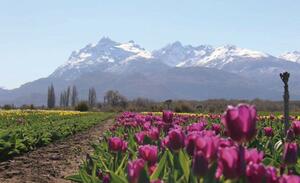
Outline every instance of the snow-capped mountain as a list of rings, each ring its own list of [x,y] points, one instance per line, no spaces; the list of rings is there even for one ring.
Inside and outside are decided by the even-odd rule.
[[[129,98],[143,97],[157,100],[174,99],[207,99],[211,98],[246,99],[258,98],[279,100],[282,96],[282,83],[278,75],[280,72],[287,71],[291,72],[290,87],[290,94],[292,99],[300,99],[300,64],[299,60],[300,56],[299,52],[286,53],[278,57],[265,53],[235,46],[229,45],[215,47],[208,45],[193,46],[191,45],[183,45],[178,41],[167,45],[163,48],[152,51],[146,50],[132,41],[120,43],[105,37],[95,44],[90,44],[79,50],[72,52],[67,61],[59,67],[48,77],[29,82],[14,90],[4,90],[0,89],[0,104],[10,103],[14,103],[18,105],[27,104],[44,105],[46,101],[47,91],[48,86],[53,82],[57,95],[68,86],[76,85],[80,94],[81,100],[86,98],[89,87],[95,87],[99,98],[101,99],[106,91],[113,89],[119,91]]]
[[[287,52],[279,56],[279,58],[280,58],[290,61],[300,63],[300,51],[295,51],[291,52]]]
[[[137,60],[148,61],[152,59],[152,54],[148,51],[131,41],[124,43],[118,43],[104,36],[97,44],[89,44],[85,47],[77,51],[73,51],[67,62],[58,68],[51,76],[54,77],[67,77],[67,79],[74,79],[82,74],[89,72],[92,72],[96,70],[100,70],[106,72],[121,72],[126,65]]]

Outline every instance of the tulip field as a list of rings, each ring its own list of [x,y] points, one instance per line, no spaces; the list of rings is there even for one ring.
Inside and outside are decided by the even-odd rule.
[[[66,137],[79,131],[85,130],[98,123],[112,117],[113,113],[103,113],[81,112],[64,111],[34,110],[11,110],[9,111],[0,111],[0,161],[4,161],[15,156],[20,155],[26,152],[33,150],[38,147],[47,145],[52,142]]]
[[[82,164],[78,173],[66,178],[75,182],[94,183],[102,182],[107,183],[173,183],[177,182],[186,183],[212,183],[217,182],[238,183],[258,183],[262,182],[271,183],[300,183],[300,154],[299,150],[300,134],[300,120],[298,116],[290,116],[290,127],[285,135],[283,117],[279,115],[258,115],[255,107],[243,103],[234,107],[230,105],[223,114],[177,114],[167,110],[162,113],[140,113],[124,112],[117,117],[114,126],[108,130],[98,144],[94,144],[94,153],[87,155],[86,159]]]

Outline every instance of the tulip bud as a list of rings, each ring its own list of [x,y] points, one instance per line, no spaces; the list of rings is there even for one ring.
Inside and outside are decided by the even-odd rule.
[[[294,175],[284,175],[279,179],[279,183],[299,183],[300,181],[300,176]]]
[[[292,128],[294,132],[294,133],[296,136],[300,135],[300,121],[294,121],[292,124]]]
[[[192,168],[193,174],[199,177],[202,177],[207,173],[208,169],[208,161],[205,156],[201,151],[197,151],[193,157],[192,166]]]
[[[171,111],[163,111],[163,121],[166,123],[172,123],[173,119],[173,112]]]
[[[149,165],[154,165],[156,162],[158,158],[158,150],[157,146],[149,145],[145,145],[143,146],[139,146],[139,150],[138,148],[139,153],[139,157],[143,159],[149,163]]]
[[[219,134],[221,131],[221,125],[219,124],[212,124],[212,130],[215,131],[216,134]]]
[[[249,183],[255,183],[264,182],[266,172],[265,167],[261,164],[255,164],[251,162],[251,163],[247,165],[246,174],[247,178]]]
[[[285,164],[289,165],[293,165],[297,163],[297,158],[298,150],[297,143],[285,143],[284,148],[283,159]]]
[[[168,136],[169,138],[168,147],[173,150],[179,150],[179,149],[184,147],[185,136],[183,132],[181,132],[183,131],[178,129],[174,129],[170,131],[169,130]]]
[[[221,121],[225,126],[228,136],[230,136],[235,141],[240,143],[249,141],[255,136],[256,132],[256,127],[257,115],[256,108],[253,106],[248,105],[244,104],[241,104],[236,107],[230,106],[228,107],[226,112],[222,115]]]
[[[264,130],[264,134],[268,137],[274,136],[273,135],[273,129],[270,127],[265,127]]]
[[[241,172],[242,170],[241,163],[241,159],[239,151],[236,147],[227,147],[219,149],[218,168],[219,175],[221,171],[226,179],[234,179],[240,177],[243,172]]]
[[[116,152],[123,151],[123,152],[126,151],[127,147],[127,142],[123,141],[121,138],[117,137],[111,137],[113,138],[109,138],[108,142],[109,150]]]
[[[138,183],[140,174],[143,169],[145,165],[145,161],[142,159],[138,159],[133,161],[128,162],[128,179],[130,183]]]
[[[266,182],[269,183],[277,183],[278,181],[277,173],[276,168],[270,166],[266,168]]]
[[[257,164],[262,162],[263,158],[263,152],[256,151],[258,150],[256,149],[249,149],[245,151],[245,160],[247,164],[251,162]]]

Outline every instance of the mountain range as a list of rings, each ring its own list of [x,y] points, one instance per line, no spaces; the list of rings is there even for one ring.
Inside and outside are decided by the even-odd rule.
[[[130,99],[138,97],[150,98],[155,100],[176,99],[194,99],[199,100],[215,98],[238,99],[252,99],[257,98],[275,100],[281,100],[282,96],[282,83],[279,76],[280,72],[287,71],[291,73],[290,84],[290,91],[291,99],[300,99],[300,51],[286,52],[279,56],[275,56],[258,51],[242,48],[232,45],[228,45],[217,47],[206,45],[193,46],[191,45],[183,45],[178,41],[167,45],[160,49],[149,51],[132,41],[121,43],[114,41],[107,37],[103,37],[97,44],[90,44],[79,50],[73,51],[67,61],[46,78],[42,78],[25,84],[16,89],[10,90],[0,89],[0,104],[12,103],[16,105],[28,104],[41,105],[46,105],[47,87],[53,83],[57,95],[71,85],[76,85],[78,89],[81,99],[87,99],[88,88],[95,87],[98,95],[98,99],[101,100],[107,90],[117,90]]]

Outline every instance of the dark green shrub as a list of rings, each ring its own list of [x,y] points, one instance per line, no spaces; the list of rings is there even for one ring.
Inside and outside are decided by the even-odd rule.
[[[87,102],[79,102],[75,108],[75,110],[80,111],[82,112],[87,111],[89,110],[89,106],[88,106]]]

